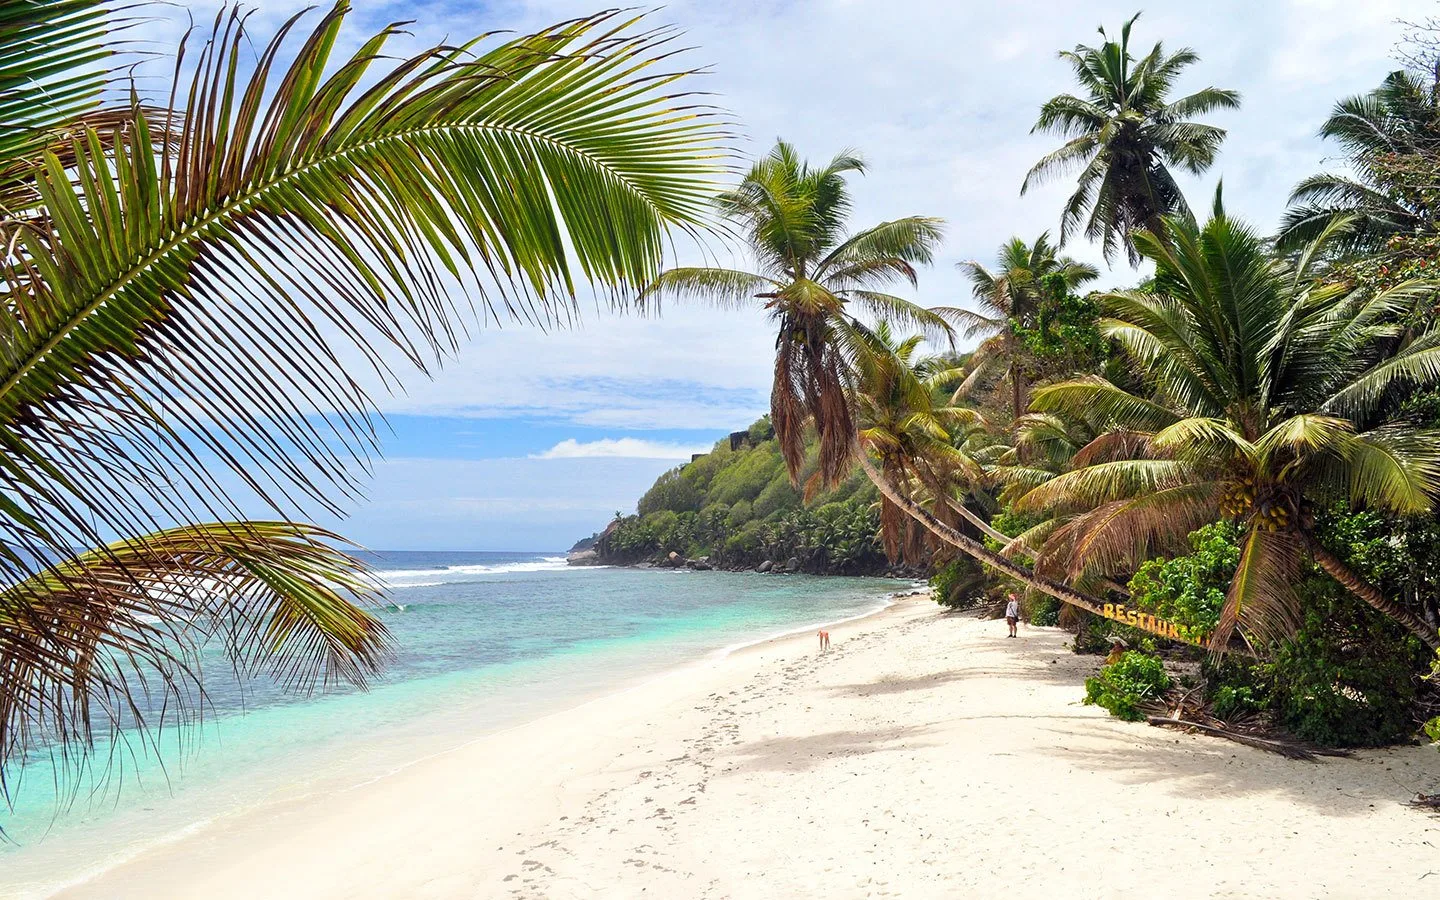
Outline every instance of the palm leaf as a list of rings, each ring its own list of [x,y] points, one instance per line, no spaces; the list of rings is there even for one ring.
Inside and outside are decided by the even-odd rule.
[[[227,467],[269,508],[287,517],[307,505],[334,506],[333,489],[352,492],[373,445],[368,396],[336,360],[357,352],[393,385],[387,350],[426,368],[457,343],[465,294],[490,317],[553,321],[573,310],[576,284],[589,280],[621,300],[657,276],[667,227],[703,228],[726,130],[710,111],[671,89],[687,73],[663,68],[672,32],[642,29],[616,12],[580,19],[477,52],[475,45],[440,46],[372,73],[396,27],[383,30],[337,67],[329,58],[348,8],[342,1],[295,47],[286,28],[267,46],[245,84],[237,76],[249,41],[237,16],[222,17],[195,65],[185,107],[171,113],[184,127],[151,129],[144,108],[131,109],[132,126],[105,137],[90,128],[76,141],[73,168],[48,154],[37,186],[54,230],[26,229],[4,272],[5,306],[15,312],[0,335],[0,511],[15,539],[0,567],[11,580],[33,574],[23,560],[99,544],[104,533],[140,533],[169,522],[233,517],[238,508],[212,470]],[[277,80],[276,60],[293,52],[293,61]]]
[[[782,286],[772,279],[742,271],[718,268],[692,267],[681,267],[664,270],[639,296],[638,304],[648,306],[653,299],[656,310],[665,297],[706,301],[722,308],[744,308],[755,304],[760,293],[777,291]]]
[[[286,522],[250,522],[191,525],[121,541],[59,562],[0,591],[0,750],[5,758],[36,741],[58,739],[62,748],[90,743],[93,725],[156,725],[146,717],[165,713],[143,710],[134,699],[149,680],[158,676],[166,703],[187,710],[199,703],[198,648],[217,639],[231,652],[241,675],[268,670],[289,685],[303,689],[339,678],[362,685],[388,656],[391,641],[384,627],[356,603],[376,597],[376,587],[361,563],[330,545],[341,539],[321,529]]]
[[[95,110],[110,77],[109,68],[116,54],[108,37],[123,25],[114,21],[109,10],[101,0],[11,0],[0,7],[0,138],[0,212],[13,217],[33,197],[26,184],[38,152],[51,142],[53,132]]]
[[[1222,653],[1228,646],[1237,624],[1252,639],[1251,644],[1270,645],[1293,633],[1299,621],[1299,600],[1295,587],[1299,580],[1304,543],[1295,533],[1280,531],[1272,532],[1254,528],[1247,533],[1241,548],[1241,555],[1216,627],[1210,641],[1211,653]]]

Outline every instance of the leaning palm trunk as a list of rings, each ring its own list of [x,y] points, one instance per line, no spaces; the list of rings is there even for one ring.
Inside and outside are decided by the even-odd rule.
[[[915,501],[906,496],[882,475],[862,451],[856,455],[867,476],[884,497],[942,540],[966,553],[978,561],[1024,583],[1031,588],[1055,598],[1061,602],[1104,618],[1121,621],[1114,613],[1105,611],[1105,601],[1040,575],[992,550],[941,521]],[[1254,652],[1243,644],[1235,643],[1225,648],[1224,652],[1253,656]],[[1208,645],[1182,636],[1173,639],[1199,646]]]
[[[1362,578],[1337,557],[1326,550],[1315,540],[1306,536],[1314,560],[1323,570],[1359,599],[1405,627],[1432,650],[1440,650],[1440,631],[1426,623],[1403,606],[1385,597],[1382,592]]]
[[[965,506],[963,502],[954,502],[947,496],[936,493],[947,508],[953,510],[988,537],[1009,544],[1014,538],[995,529],[976,514]]]
[[[1104,601],[1042,576],[986,547],[980,542],[943,523],[930,512],[898,489],[876,469],[865,453],[857,453],[860,464],[868,477],[885,498],[945,542],[961,550],[979,561],[1061,601],[1104,617]]]

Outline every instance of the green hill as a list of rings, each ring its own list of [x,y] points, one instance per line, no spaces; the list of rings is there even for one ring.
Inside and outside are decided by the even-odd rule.
[[[621,564],[666,561],[672,552],[687,559],[704,559],[711,566],[736,569],[761,567],[766,563],[782,566],[792,562],[803,572],[864,575],[887,570],[887,564],[876,536],[878,527],[877,492],[859,469],[843,483],[804,502],[801,490],[790,483],[767,416],[743,431],[717,442],[712,451],[661,475],[637,503],[637,514],[616,519],[594,544],[600,561]]]

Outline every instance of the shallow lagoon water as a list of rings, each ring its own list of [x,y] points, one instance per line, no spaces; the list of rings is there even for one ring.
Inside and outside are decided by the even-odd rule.
[[[236,683],[219,658],[207,670],[208,704],[201,724],[164,730],[155,749],[129,734],[112,755],[102,746],[91,769],[79,775],[37,756],[11,779],[12,805],[0,818],[9,841],[0,846],[0,896],[40,896],[230,813],[314,793],[343,790],[470,739],[570,707],[725,649],[774,635],[875,610],[904,583],[877,579],[566,567],[560,554],[395,552],[372,554],[372,562],[389,588],[390,606],[379,612],[398,644],[394,661],[367,692],[342,687],[309,697],[283,694],[268,682]]]

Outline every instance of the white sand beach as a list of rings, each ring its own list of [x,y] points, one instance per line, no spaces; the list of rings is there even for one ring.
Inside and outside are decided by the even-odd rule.
[[[1355,759],[1297,762],[1225,741],[1121,722],[1080,703],[1083,680],[1101,661],[1071,654],[1060,630],[1031,628],[1006,641],[1004,624],[944,613],[921,597],[833,629],[834,649],[821,655],[812,634],[772,641],[444,753],[352,790],[219,821],[60,895],[71,898],[205,898],[980,897],[1367,897],[1417,895],[1440,886],[1440,820],[1403,805],[1416,791],[1440,789],[1440,755],[1430,746],[1359,753]]]

